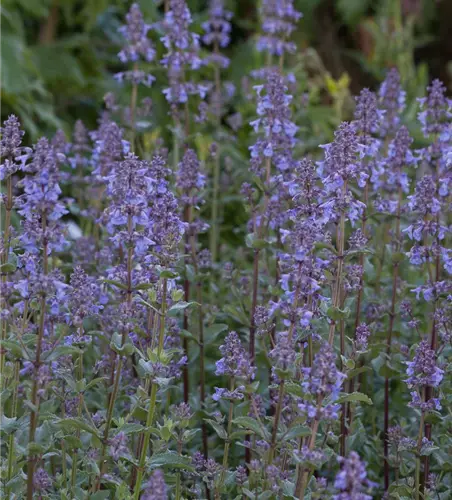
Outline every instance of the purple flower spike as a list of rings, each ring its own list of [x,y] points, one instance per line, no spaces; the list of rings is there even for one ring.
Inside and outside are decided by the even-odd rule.
[[[143,500],[167,500],[168,497],[167,488],[162,470],[158,469],[153,472],[153,473],[149,481],[146,485],[143,493],[140,498]]]
[[[167,51],[160,63],[168,70],[169,87],[163,90],[164,95],[169,103],[185,103],[190,95],[199,94],[202,99],[207,90],[205,86],[197,84],[189,80],[186,80],[186,72],[189,70],[196,70],[200,68],[202,63],[199,53],[200,46],[199,41],[199,36],[189,30],[192,20],[190,11],[185,0],[170,0],[170,8],[166,14],[163,23],[165,34],[161,39]]]
[[[415,387],[419,388],[427,386],[437,387],[443,379],[444,371],[436,365],[436,356],[435,351],[431,349],[429,343],[426,341],[422,341],[417,348],[413,361],[407,363],[407,371],[408,379],[406,379],[406,383],[410,388]]]
[[[337,492],[333,497],[334,500],[371,500],[373,497],[365,493],[373,484],[367,479],[367,474],[365,466],[356,452],[352,451],[347,458],[340,457],[339,460],[341,466],[341,470],[336,476],[334,486]]]
[[[257,48],[260,52],[264,51],[276,56],[280,56],[286,53],[293,53],[296,49],[296,44],[287,40],[295,29],[298,22],[303,15],[295,9],[293,5],[293,0],[263,0],[260,10],[262,21],[262,29],[263,35],[260,36],[257,43]]]
[[[405,107],[406,92],[402,89],[400,75],[396,68],[392,68],[388,72],[385,79],[380,87],[378,95],[380,108],[385,112],[384,119],[380,124],[380,132],[381,136],[385,137],[389,135],[394,135],[398,128],[400,123],[400,116]]]
[[[126,45],[121,52],[117,55],[123,63],[130,62],[136,62],[141,58],[149,63],[155,58],[155,49],[153,48],[151,40],[147,36],[148,31],[152,27],[144,22],[142,13],[138,3],[133,3],[126,17],[127,24],[119,29],[120,32],[124,37],[126,41]]]

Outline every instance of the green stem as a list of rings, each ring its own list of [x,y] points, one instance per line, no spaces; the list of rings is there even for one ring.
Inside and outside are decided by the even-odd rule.
[[[74,449],[72,457],[71,485],[71,491],[73,496],[75,496],[75,490],[77,471],[77,449]],[[81,381],[83,378],[83,352],[81,352],[78,359],[79,366],[78,367],[78,381]],[[83,398],[82,394],[79,394],[78,399],[78,407],[77,414],[79,419],[81,418],[83,406]],[[76,433],[76,437],[80,440],[80,430],[78,429]]]
[[[285,390],[284,378],[280,383],[278,395],[278,400],[274,420],[273,427],[272,431],[271,444],[268,457],[268,465],[272,464],[276,447],[276,442],[278,427],[282,409],[282,405],[284,397],[284,388]]]
[[[1,255],[0,263],[5,265],[8,261],[9,251],[10,240],[9,242],[9,237],[11,222],[11,214],[13,205],[12,184],[11,176],[8,176],[6,182],[5,218],[5,222],[3,238],[3,251]],[[5,356],[6,352],[2,346],[0,346],[0,382],[3,386],[3,375],[5,360]],[[2,318],[0,325],[0,337],[2,341],[6,340],[7,334],[7,320]],[[4,273],[1,278],[3,284],[6,284],[8,274]],[[4,297],[1,298],[2,308],[6,308],[6,302]]]
[[[40,313],[36,351],[35,364],[34,368],[35,372],[32,389],[31,401],[34,408],[31,412],[30,418],[29,437],[29,443],[33,443],[35,439],[35,435],[39,416],[38,375],[41,364],[42,345],[43,341],[45,327],[46,295],[42,293],[40,305]],[[28,457],[27,474],[27,500],[33,500],[34,486],[35,456],[30,453]],[[47,253],[48,245],[44,235],[43,248],[43,274],[48,275],[48,257]],[[45,236],[47,225],[47,218],[45,212],[42,215],[42,231]]]
[[[333,292],[333,305],[336,309],[340,307],[342,287],[342,276],[344,256],[345,236],[345,214],[342,209],[341,213],[337,236],[337,241],[336,245],[337,249],[337,259],[338,259]],[[336,320],[332,320],[330,325],[329,334],[329,339],[328,341],[329,345],[333,345],[334,341],[334,336],[336,324]],[[347,187],[346,181],[344,182],[342,189],[342,195],[345,196]]]
[[[151,438],[152,431],[151,427],[153,423],[156,406],[157,391],[158,387],[156,383],[152,382],[151,392],[146,424],[146,428],[140,457],[138,471],[133,496],[134,500],[139,500],[144,472],[144,470],[149,442]],[[167,281],[165,277],[162,281],[162,299],[160,325],[158,348],[158,357],[161,353],[164,345],[164,340],[167,293]]]
[[[119,389],[123,361],[121,355],[116,355],[116,368],[113,385],[113,390],[109,400],[105,427],[102,442],[102,447],[99,465],[99,476],[97,482],[94,486],[93,491],[99,490],[102,477],[105,471],[106,463],[106,454],[109,437],[109,432],[111,427],[115,403]],[[126,299],[128,307],[130,308],[132,303],[132,280],[133,258],[133,247],[129,246],[127,249],[127,292]],[[133,231],[133,222],[132,217],[129,213],[127,225],[129,235],[131,235]],[[124,330],[122,334],[121,346],[124,346],[127,338],[127,332]]]
[[[388,459],[389,455],[389,438],[388,434],[389,424],[389,415],[390,393],[389,389],[390,379],[387,375],[385,379],[384,406],[384,485],[386,491],[389,487],[389,480],[390,468]],[[399,273],[399,263],[397,259],[393,264],[392,294],[391,303],[391,307],[389,315],[389,322],[386,343],[386,353],[389,358],[391,352],[391,348],[394,322],[396,314],[397,292],[397,285]],[[399,186],[398,195],[398,202],[396,220],[395,244],[396,252],[400,252],[400,226],[402,194],[401,186]]]
[[[220,154],[218,149],[215,155],[213,182],[212,205],[210,241],[210,249],[213,263],[217,262],[218,242],[219,237],[218,224],[219,190],[220,170]],[[221,93],[221,74],[219,66],[215,65],[214,71],[215,91],[217,96],[216,101],[218,105],[218,109],[215,110],[217,131],[219,130],[221,123],[221,101],[220,97]],[[219,51],[218,42],[215,40],[214,47],[214,53],[218,55]]]
[[[273,425],[271,443],[269,452],[268,457],[268,465],[271,465],[273,460],[276,448],[277,434],[282,408],[283,399],[284,399],[285,384],[283,379],[280,384],[279,388],[278,399]],[[295,298],[292,311],[296,312],[298,307],[300,294],[301,280],[300,278],[302,270],[302,263],[299,263],[297,271],[297,282],[298,284],[295,293]],[[295,330],[295,321],[292,321],[289,330],[288,336],[289,342],[292,342],[293,335]],[[311,356],[312,354],[312,344],[311,346]],[[310,300],[308,306],[310,306]]]
[[[232,429],[232,425],[234,406],[233,400],[231,400],[230,403],[228,417],[227,434],[227,438],[225,442],[223,457],[222,470],[217,488],[217,492],[218,498],[221,493],[221,489],[224,483],[226,471],[228,467],[229,454],[230,444],[230,438]],[[234,377],[231,377],[230,384],[230,391],[232,392],[234,389]]]
[[[14,370],[14,382],[11,419],[17,417],[18,403],[18,391],[19,383],[20,361],[16,359]],[[7,483],[12,479],[13,475],[13,468],[15,448],[14,437],[14,433],[11,433],[9,437],[8,448],[8,460]],[[9,487],[6,490],[6,497],[9,498]]]
[[[134,152],[135,150],[135,119],[137,99],[137,85],[135,82],[132,87],[131,97],[130,114],[131,139],[131,151]],[[133,68],[134,72],[138,70],[138,63],[135,62]]]
[[[418,500],[420,499],[420,466],[421,460],[420,455],[420,451],[422,444],[423,428],[424,426],[425,416],[424,412],[422,412],[420,421],[418,437],[417,446],[416,468],[415,469],[415,499]]]
[[[176,481],[175,496],[175,500],[180,500],[181,498],[181,475],[179,471],[176,476]],[[178,443],[178,454],[181,455],[182,449],[182,444],[180,440]]]
[[[211,223],[210,240],[210,249],[213,263],[217,262],[218,241],[218,237],[219,233],[218,228],[219,197],[220,177],[220,155],[218,150],[215,155],[213,178],[212,205]]]
[[[305,490],[308,483],[309,469],[304,469],[304,470],[300,468],[299,473],[299,478],[301,479],[299,489],[299,500],[304,500],[305,494]],[[319,420],[315,419],[312,425],[311,431],[311,435],[309,445],[309,450],[312,451],[315,445],[315,441],[318,428],[319,424]]]

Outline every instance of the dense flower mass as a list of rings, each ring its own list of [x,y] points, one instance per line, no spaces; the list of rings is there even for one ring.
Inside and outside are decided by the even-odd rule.
[[[351,452],[347,458],[340,458],[341,470],[336,476],[334,486],[338,493],[333,496],[333,500],[371,500],[373,497],[365,493],[371,484],[367,477],[365,465],[360,459],[356,452]]]
[[[287,169],[291,166],[291,151],[295,142],[295,135],[298,129],[291,119],[290,103],[293,97],[287,93],[287,88],[281,75],[276,71],[270,73],[267,78],[266,83],[262,85],[255,86],[258,101],[257,104],[257,110],[258,118],[251,122],[254,131],[263,134],[250,149],[253,164],[259,164],[266,158],[271,158],[274,163],[279,170],[283,171]]]
[[[209,7],[209,19],[202,25],[205,32],[202,41],[207,45],[214,45],[218,50],[218,47],[224,48],[228,46],[230,39],[231,25],[230,21],[232,17],[232,13],[225,9],[223,0],[211,0]],[[227,63],[221,65],[226,68],[228,63]]]
[[[315,358],[312,367],[306,368],[302,368],[303,377],[302,386],[306,394],[312,396],[312,401],[306,400],[299,404],[300,411],[311,419],[335,419],[338,415],[339,405],[335,404],[344,380],[345,375],[337,370],[335,362],[336,355],[328,345],[324,345]]]
[[[415,387],[430,386],[437,387],[443,379],[444,371],[436,365],[435,353],[426,341],[422,341],[417,348],[413,361],[407,363],[407,375],[410,376],[406,380],[409,387]]]
[[[378,94],[380,108],[384,111],[384,118],[381,122],[380,127],[380,132],[383,137],[392,136],[398,129],[400,122],[400,116],[405,107],[406,99],[406,93],[402,88],[400,75],[397,68],[391,68],[387,73],[385,80],[381,84]]]
[[[121,27],[119,31],[124,38],[125,42],[123,49],[117,54],[122,63],[126,63],[130,62],[135,64],[133,69],[128,71],[117,73],[114,77],[119,81],[128,81],[134,84],[143,84],[149,87],[154,82],[155,77],[138,68],[137,62],[141,59],[147,62],[153,61],[156,53],[151,41],[147,35],[151,26],[145,23],[139,5],[135,2],[131,7],[129,12],[126,16],[126,25]]]
[[[150,26],[145,23],[139,5],[134,2],[131,7],[129,12],[126,17],[127,24],[121,28],[120,32],[122,33],[128,45],[119,53],[119,57],[124,64],[129,61],[134,62],[140,57],[149,62],[153,60],[155,56],[155,51],[150,40],[147,36]]]
[[[359,500],[403,498],[447,500],[452,487],[448,450],[452,449],[450,417],[452,345],[452,255],[451,244],[452,118],[447,86],[434,79],[418,101],[413,94],[425,72],[407,72],[407,58],[390,57],[405,64],[389,69],[379,89],[364,89],[352,99],[347,76],[335,80],[322,65],[321,55],[292,41],[301,16],[292,0],[259,2],[258,54],[251,38],[243,61],[236,55],[235,44],[247,29],[243,19],[233,19],[229,1],[211,0],[202,13],[191,13],[186,0],[168,0],[157,5],[132,3],[122,26],[115,8],[106,13],[117,23],[109,35],[121,44],[118,55],[124,70],[115,77],[132,85],[109,84],[96,125],[93,100],[83,123],[72,105],[73,131],[63,116],[45,127],[62,126],[34,143],[22,125],[34,132],[47,108],[33,107],[37,122],[6,115],[1,131],[0,339],[1,451],[0,495],[10,499],[115,498],[139,500],[240,499]],[[377,79],[378,42],[369,67]],[[390,22],[390,46],[397,37],[398,23]],[[20,110],[29,93],[18,99]],[[7,89],[6,108],[12,107]]]
[[[258,50],[267,52],[271,55],[280,56],[286,52],[291,53],[296,50],[296,45],[289,40],[291,34],[296,28],[296,24],[302,16],[300,12],[296,10],[293,4],[293,0],[264,0],[261,5],[260,12],[262,23],[262,35],[258,38],[257,47]]]
[[[170,0],[170,8],[165,15],[163,23],[165,34],[161,39],[167,51],[160,63],[167,69],[168,75],[169,86],[163,90],[164,95],[169,103],[183,103],[187,102],[189,95],[198,94],[202,97],[205,95],[207,89],[204,85],[196,83],[187,78],[187,74],[192,70],[199,70],[202,63],[199,53],[200,46],[199,35],[190,31],[190,26],[192,22],[191,14],[185,0]]]
[[[14,174],[19,168],[19,163],[16,161],[23,151],[22,145],[22,138],[25,132],[21,129],[19,120],[15,115],[11,115],[4,123],[3,127],[0,128],[1,137],[0,148],[0,155],[2,159],[2,162],[0,166],[0,180],[4,180],[8,176]]]

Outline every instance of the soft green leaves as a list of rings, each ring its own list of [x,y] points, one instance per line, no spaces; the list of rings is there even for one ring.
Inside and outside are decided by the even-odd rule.
[[[256,250],[260,250],[269,246],[269,244],[266,240],[257,238],[256,237],[254,233],[248,233],[245,239],[246,246],[249,248],[252,248]]]
[[[64,429],[71,430],[82,430],[87,432],[98,437],[99,437],[97,429],[91,426],[82,420],[78,418],[64,418],[66,419],[61,419],[54,421],[55,425]]]
[[[112,336],[112,341],[111,339],[110,345],[111,349],[120,355],[125,356],[130,356],[135,350],[135,348],[131,342],[126,339],[125,343],[123,343],[122,336],[115,332]]]
[[[344,394],[339,397],[337,401],[338,404],[356,402],[364,403],[370,405],[374,404],[373,403],[371,398],[364,394],[359,392],[355,392],[348,394]]]
[[[221,439],[226,440],[228,436],[226,431],[222,424],[221,424],[214,420],[210,419],[205,419],[205,421],[211,425],[217,434]]]
[[[260,426],[258,422],[253,418],[246,416],[236,417],[233,421],[233,423],[239,426],[251,431],[265,439],[268,438],[266,430]]]
[[[11,263],[7,263],[0,265],[0,273],[11,273],[15,271],[16,269],[16,265]]]
[[[5,433],[6,434],[10,434],[15,431],[18,427],[17,417],[11,418],[9,418],[2,414],[1,416],[0,425],[0,431]]]
[[[167,467],[172,468],[183,469],[192,472],[194,471],[194,467],[192,466],[189,458],[170,451],[158,454],[155,454],[148,462],[150,468],[162,468]]]
[[[199,306],[199,303],[195,302],[188,302],[182,301],[173,305],[168,311],[168,315],[171,316],[176,316],[180,311],[184,311],[188,308],[192,306]]]
[[[327,314],[329,318],[335,321],[344,320],[348,318],[351,311],[347,308],[341,309],[337,307],[332,306],[327,309]]]

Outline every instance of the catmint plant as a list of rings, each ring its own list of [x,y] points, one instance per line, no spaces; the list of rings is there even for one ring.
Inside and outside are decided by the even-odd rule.
[[[303,15],[295,9],[292,0],[285,0],[281,3],[274,0],[266,0],[262,2],[260,9],[261,23],[262,34],[258,38],[256,46],[258,51],[266,53],[266,63],[267,69],[272,69],[274,56],[279,57],[279,70],[283,69],[284,54],[289,53],[294,53],[297,45],[289,40],[292,33],[296,28],[296,24]]]
[[[49,263],[51,255],[64,249],[67,244],[60,219],[68,212],[60,200],[61,190],[59,183],[59,165],[61,154],[57,154],[46,138],[41,138],[34,147],[29,160],[23,162],[21,169],[27,173],[22,182],[24,193],[17,200],[18,213],[24,218],[24,230],[19,239],[24,250],[38,256],[33,295],[34,299],[39,301],[39,319],[36,335],[36,346],[32,365],[33,379],[30,398],[33,408],[30,415],[29,432],[29,442],[34,443],[38,424],[40,400],[43,393],[48,366],[43,359],[43,354],[49,347],[45,337],[52,322],[52,317],[59,313],[59,302],[64,302],[65,294],[65,287],[57,270],[51,271]],[[28,457],[27,494],[30,498],[34,490],[34,474],[37,458],[31,447]]]
[[[212,52],[204,59],[203,64],[213,67],[214,77],[214,85],[210,93],[211,105],[211,110],[214,117],[214,123],[217,135],[216,140],[220,141],[224,140],[221,134],[221,121],[224,114],[224,106],[228,88],[226,82],[222,83],[222,70],[228,69],[230,61],[220,50],[225,48],[229,45],[231,33],[231,24],[232,12],[225,9],[223,0],[212,0],[209,4],[209,19],[202,26],[205,33],[202,38],[202,42],[206,45],[212,47]],[[211,224],[210,231],[210,251],[212,255],[212,261],[216,262],[217,258],[219,234],[218,230],[219,223],[218,219],[219,207],[220,171],[221,150],[216,142],[211,145],[211,155],[214,161],[213,180]]]
[[[148,35],[151,26],[145,23],[143,17],[140,7],[137,3],[133,3],[126,17],[126,24],[119,29],[120,33],[123,37],[125,42],[122,49],[118,54],[120,61],[125,64],[132,62],[133,66],[131,70],[120,72],[115,75],[116,80],[120,82],[127,82],[132,85],[130,107],[127,114],[131,132],[130,144],[134,151],[137,108],[138,85],[142,84],[149,88],[153,84],[155,77],[139,67],[139,61],[152,62],[156,54],[153,44]]]
[[[92,114],[82,122],[77,107],[71,108],[72,130],[65,114],[58,117],[61,127],[29,148],[18,117],[8,116],[1,129],[1,165],[0,312],[1,458],[0,495],[10,498],[174,499],[275,498],[306,500],[405,498],[446,500],[452,487],[448,452],[452,445],[450,432],[452,309],[450,230],[452,145],[451,106],[446,86],[434,79],[417,105],[413,88],[405,94],[398,68],[390,68],[380,88],[360,91],[353,106],[346,76],[336,81],[325,72],[319,55],[295,43],[295,31],[301,16],[292,0],[260,2],[257,47],[251,42],[249,60],[267,60],[252,72],[254,89],[229,43],[242,38],[243,22],[233,24],[228,2],[212,0],[198,17],[184,0],[167,0],[153,10],[130,3],[118,36],[120,69],[115,80],[126,85],[124,94],[106,93],[96,122]],[[346,119],[331,133],[337,110]],[[170,111],[170,128],[160,117]]]
[[[201,269],[206,267],[200,258],[202,255],[198,248],[198,234],[204,231],[206,226],[197,214],[203,201],[201,193],[205,185],[205,176],[201,171],[200,163],[194,150],[187,149],[180,163],[176,178],[176,186],[181,190],[181,200],[184,205],[184,219],[187,224],[185,247],[184,253],[192,257],[187,261],[192,265],[195,279],[196,299],[199,309],[198,329],[200,350],[200,402],[202,407],[206,400],[204,357],[204,325],[203,298]],[[184,367],[184,403],[188,402],[189,388],[188,368]],[[204,454],[207,459],[207,429],[203,426],[203,438]],[[185,286],[185,301],[189,301],[188,277]],[[188,358],[188,339],[184,338],[184,345],[185,354]],[[188,317],[186,311],[184,317],[184,329],[188,330]],[[206,266],[209,267],[209,261]]]

